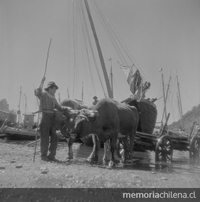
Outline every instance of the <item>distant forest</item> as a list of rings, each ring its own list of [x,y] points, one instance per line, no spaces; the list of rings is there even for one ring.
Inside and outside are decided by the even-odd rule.
[[[183,127],[185,130],[186,131],[190,131],[190,130],[192,126],[194,121],[196,121],[198,125],[199,123],[200,125],[200,103],[199,105],[192,108],[193,109],[189,111],[183,115],[182,123]],[[168,126],[170,128],[168,129],[172,129],[175,130],[180,128],[180,120],[176,122],[174,122]]]

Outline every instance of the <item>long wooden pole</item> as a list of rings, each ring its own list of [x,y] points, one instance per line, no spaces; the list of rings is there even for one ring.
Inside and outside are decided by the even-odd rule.
[[[114,96],[113,83],[113,78],[112,65],[112,58],[109,59],[111,63],[110,70],[110,82],[112,95],[112,99]]]
[[[52,37],[50,40],[48,49],[47,54],[45,66],[44,74],[43,78],[45,78],[46,74],[48,61],[50,49],[52,40]],[[42,89],[43,87],[44,82],[42,82],[40,86]]]
[[[34,151],[33,162],[35,162],[36,151],[38,139],[37,141],[38,130],[39,126],[38,127],[39,123],[39,112],[38,114],[38,123],[35,135],[35,146]],[[51,37],[50,41],[47,53],[47,56],[45,65],[45,69],[43,78],[45,78],[46,74],[48,61],[50,49],[52,40],[52,39]],[[44,81],[43,79],[40,85],[41,88],[43,88]]]
[[[167,89],[166,96],[165,98],[166,100],[167,103],[168,93],[171,79],[171,76],[170,76]],[[163,109],[162,122],[164,117],[165,112]]]
[[[181,97],[180,92],[180,87],[179,86],[178,75],[176,71],[177,84],[178,92],[178,100],[179,106],[180,120],[180,127],[182,128],[183,127],[182,120],[183,116],[182,107]]]
[[[20,108],[21,102],[21,98],[22,88],[20,85],[20,94],[19,99],[18,112],[17,111],[18,117],[18,128],[20,123],[21,117],[21,112]]]
[[[108,95],[111,99],[112,97],[112,92],[111,87],[109,81],[108,75],[106,69],[104,60],[103,56],[99,42],[96,32],[94,24],[92,18],[90,11],[89,5],[87,0],[84,0],[85,5],[89,20],[93,34],[97,48],[99,56],[100,61],[102,68],[106,84],[108,93]]]
[[[68,98],[70,98],[69,91],[67,87],[67,94]]]
[[[25,93],[25,116],[27,112],[27,97]]]
[[[82,84],[82,95],[81,99],[83,103],[83,98],[84,94],[84,92],[83,94],[84,90],[83,81]]]
[[[164,103],[164,107],[165,121],[167,118],[166,105],[166,98],[165,93],[164,82],[163,71],[161,67],[162,75],[161,74],[162,78],[162,82],[163,92]]]

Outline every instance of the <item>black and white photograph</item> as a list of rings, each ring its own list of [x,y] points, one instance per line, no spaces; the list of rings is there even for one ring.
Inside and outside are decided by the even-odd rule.
[[[141,198],[145,201],[171,200],[196,201],[199,197],[200,177],[200,0],[0,0],[0,157],[0,201],[128,201]]]

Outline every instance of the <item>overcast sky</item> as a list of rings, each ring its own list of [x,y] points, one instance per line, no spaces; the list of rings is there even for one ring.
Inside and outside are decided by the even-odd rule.
[[[160,68],[163,68],[164,81],[166,90],[170,75],[172,79],[170,84],[167,108],[167,112],[171,113],[170,122],[179,120],[177,100],[176,71],[179,79],[183,112],[185,113],[200,102],[200,22],[200,0],[98,0],[94,1],[88,0],[108,73],[112,64],[114,81],[114,98],[119,101],[125,99],[131,94],[124,74],[120,68],[119,63],[131,66],[133,62],[140,70],[144,79],[151,82],[151,87],[146,96],[151,98],[162,97],[162,84]],[[96,70],[95,63],[92,59],[91,54],[97,55],[88,21],[88,16],[81,13],[84,8],[83,4],[76,0],[0,0],[0,65],[1,69],[0,80],[0,99],[6,98],[11,109],[18,109],[20,86],[22,87],[21,109],[23,112],[25,103],[25,93],[27,97],[28,112],[36,111],[38,107],[33,91],[39,85],[44,73],[46,59],[50,38],[52,41],[48,61],[45,85],[52,80],[56,82],[59,87],[56,97],[60,94],[61,101],[67,97],[67,87],[71,98],[81,99],[83,85],[83,98],[85,103],[91,104],[93,95],[103,99],[104,95],[101,83],[102,81],[105,91],[106,87],[98,57],[96,61],[99,70]],[[131,56],[131,60],[126,59],[126,64],[117,54],[116,48],[111,42],[116,42],[114,35],[118,37],[119,41]],[[163,113],[163,99],[161,98],[156,103],[158,110],[158,121],[160,121]],[[114,30],[114,34],[109,34],[105,27],[105,22]],[[99,80],[98,71],[102,80]],[[90,46],[90,39],[93,50]],[[122,46],[118,52],[122,51]],[[112,58],[112,62],[108,58]]]

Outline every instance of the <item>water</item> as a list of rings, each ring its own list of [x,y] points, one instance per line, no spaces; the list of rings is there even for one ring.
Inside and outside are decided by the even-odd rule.
[[[135,151],[133,157],[133,164],[122,165],[125,170],[126,169],[154,171],[180,173],[187,173],[200,174],[200,161],[199,159],[191,160],[189,157],[189,152],[187,151],[182,151],[174,150],[173,154],[173,158],[171,163],[160,162],[158,163],[155,162],[155,152],[152,151],[140,152]],[[89,156],[92,151],[92,148],[79,144],[75,144],[73,147],[74,155],[76,159],[85,159]],[[101,148],[99,154],[99,160],[100,164],[102,163],[103,151],[104,153],[103,148]],[[110,157],[110,153],[109,151],[108,157]],[[116,159],[119,160],[117,157],[115,154]]]

